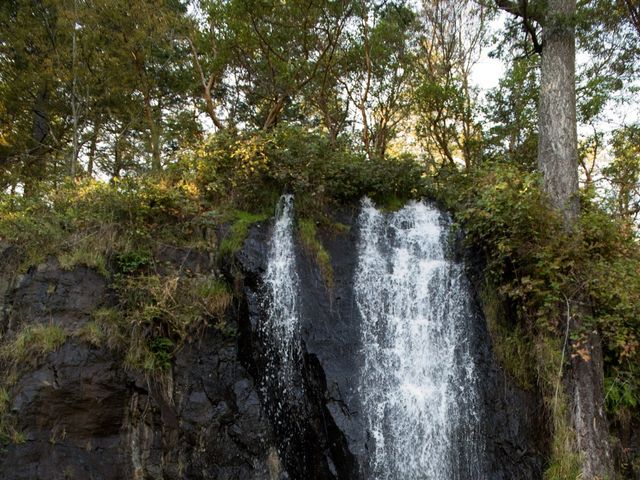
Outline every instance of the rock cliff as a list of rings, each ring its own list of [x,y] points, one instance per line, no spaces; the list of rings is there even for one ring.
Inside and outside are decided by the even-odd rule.
[[[260,280],[265,268],[271,222],[254,224],[238,255],[223,266],[223,273],[235,286],[238,299],[226,316],[236,336],[210,326],[176,353],[169,373],[156,380],[124,366],[123,352],[103,346],[96,346],[73,334],[89,321],[93,310],[116,303],[108,280],[86,266],[64,271],[54,258],[17,276],[18,261],[10,246],[0,247],[0,307],[3,339],[25,325],[57,325],[69,333],[65,342],[55,350],[18,366],[3,365],[6,374],[13,373],[8,389],[9,402],[2,421],[11,423],[20,436],[0,451],[0,477],[8,480],[109,479],[364,479],[369,440],[363,426],[354,376],[362,365],[358,314],[355,305],[352,279],[357,259],[356,211],[344,210],[336,219],[350,227],[346,234],[319,228],[320,240],[332,259],[333,285],[329,287],[312,254],[298,244],[297,255],[302,294],[301,299],[304,385],[297,405],[290,405],[290,422],[296,426],[292,437],[290,426],[273,424],[265,393],[257,388],[262,378],[264,357],[256,325],[264,315]],[[494,360],[480,305],[476,305],[474,338],[482,371],[482,402],[488,435],[486,454],[494,480],[541,479],[545,449],[545,423],[536,393],[519,390]],[[189,264],[191,269],[219,274],[210,259],[180,248],[158,253],[166,263]]]

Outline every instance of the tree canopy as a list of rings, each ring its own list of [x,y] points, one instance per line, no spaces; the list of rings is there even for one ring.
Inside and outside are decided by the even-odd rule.
[[[23,254],[33,260],[57,251],[108,273],[106,257],[117,263],[140,241],[150,251],[154,235],[164,236],[161,221],[183,223],[205,231],[209,212],[237,222],[239,235],[219,250],[230,253],[252,219],[261,218],[281,192],[293,192],[308,225],[328,224],[327,209],[368,195],[390,207],[409,198],[428,196],[447,205],[487,264],[487,276],[517,319],[508,327],[523,337],[537,362],[537,379],[548,408],[558,409],[558,388],[544,366],[558,359],[540,346],[543,337],[556,353],[565,349],[549,340],[562,332],[562,308],[579,310],[571,330],[572,355],[581,355],[596,331],[603,344],[603,371],[607,393],[601,399],[619,432],[640,423],[640,325],[636,316],[640,293],[638,218],[640,211],[640,117],[636,99],[640,82],[640,6],[632,0],[170,0],[7,0],[0,2],[0,238],[25,244]],[[126,241],[97,247],[100,259],[73,256],[64,245],[66,236],[100,230],[104,222],[120,222],[132,231]],[[573,478],[576,448],[564,450],[554,444],[547,478]],[[476,77],[490,57],[504,71],[487,72],[495,87],[481,89]],[[632,460],[618,454],[619,471],[634,472]],[[564,447],[580,441],[557,434],[553,437]],[[496,350],[508,353],[512,345],[497,345]]]

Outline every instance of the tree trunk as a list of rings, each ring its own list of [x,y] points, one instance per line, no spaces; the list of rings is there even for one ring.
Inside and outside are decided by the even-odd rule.
[[[153,172],[157,172],[161,171],[162,165],[161,166],[160,145],[160,132],[159,127],[154,117],[154,113],[149,93],[145,93],[145,99],[144,103],[145,107],[145,114],[149,129],[149,149],[152,155],[151,162],[151,168]]]
[[[72,146],[73,144],[69,167],[69,174],[72,179],[75,179],[76,175],[78,157],[79,153],[79,110],[77,94],[77,84],[78,78],[76,66],[77,62],[77,0],[74,0],[73,35],[72,36],[72,85],[71,102],[73,129]]]
[[[284,106],[286,98],[283,96],[279,96],[281,97],[276,98],[274,102],[271,106],[268,112],[262,128],[263,130],[267,131],[271,129],[276,126],[280,114]]]
[[[609,431],[604,408],[603,354],[599,335],[594,331],[583,341],[572,345],[573,352],[571,362],[571,370],[568,378],[570,387],[569,393],[573,401],[573,422],[576,434],[577,447],[582,457],[582,480],[609,480],[613,478],[612,460],[609,442]],[[577,315],[583,315],[587,312],[581,311]],[[582,318],[577,317],[578,323]]]
[[[561,212],[566,230],[571,233],[579,217],[579,199],[575,80],[575,28],[576,0],[549,0],[548,7],[543,23],[543,32],[540,97],[539,104],[539,132],[538,165],[543,175],[543,184],[552,205]],[[611,458],[608,440],[608,426],[604,411],[603,362],[600,340],[596,332],[591,332],[581,343],[572,345],[572,357],[570,371],[568,375],[570,397],[572,401],[572,419],[576,433],[577,447],[581,457],[583,480],[602,480],[612,478]],[[583,307],[576,312],[575,327],[579,328],[588,312]]]
[[[95,121],[91,139],[87,170],[87,175],[90,179],[93,175],[94,165],[95,161],[95,157],[97,146],[97,141],[99,134],[101,126],[101,118]]]
[[[46,147],[45,143],[50,131],[50,126],[47,108],[48,96],[48,89],[45,85],[39,91],[36,98],[32,112],[32,132],[31,147],[28,153],[25,162],[24,181],[24,194],[29,197],[34,193],[35,185],[44,178],[46,166]]]
[[[576,0],[549,0],[547,13],[543,25],[543,47],[541,69],[541,81],[539,105],[539,132],[538,165],[544,179],[544,187],[553,206],[562,213],[566,230],[571,230],[577,220],[579,212],[578,183],[578,165],[576,119],[575,70],[575,32],[573,24],[576,7]]]

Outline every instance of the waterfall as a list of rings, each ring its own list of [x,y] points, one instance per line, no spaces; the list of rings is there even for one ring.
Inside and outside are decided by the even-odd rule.
[[[280,454],[285,457],[289,454],[291,443],[299,433],[300,427],[294,422],[300,415],[292,415],[301,405],[301,399],[304,393],[301,371],[302,358],[300,346],[299,291],[299,281],[296,266],[296,259],[293,235],[293,196],[284,194],[280,199],[276,211],[276,219],[270,239],[266,270],[263,279],[263,304],[265,315],[258,329],[264,349],[264,373],[260,386],[264,397],[268,399],[266,406],[269,415],[281,439]]]
[[[447,223],[439,211],[423,203],[412,202],[396,213],[383,214],[365,198],[358,221],[360,232],[357,267],[354,287],[357,306],[362,318],[362,338],[364,362],[359,388],[368,436],[369,461],[367,478],[385,480],[418,480],[483,479],[482,442],[478,412],[477,380],[470,339],[469,293],[465,284],[462,267],[446,258]]]
[[[272,338],[277,345],[278,349],[275,356],[279,363],[277,371],[272,372],[275,376],[274,380],[281,384],[285,392],[290,386],[290,382],[298,366],[296,363],[299,356],[299,309],[298,305],[299,289],[299,283],[296,266],[293,232],[293,196],[284,194],[279,201],[276,213],[276,220],[269,246],[269,252],[266,272],[264,278],[266,294],[267,319],[262,325],[262,329],[265,335]]]

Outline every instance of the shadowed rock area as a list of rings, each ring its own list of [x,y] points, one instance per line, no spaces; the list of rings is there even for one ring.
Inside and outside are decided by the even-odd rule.
[[[123,354],[88,344],[72,336],[56,351],[17,368],[17,381],[10,389],[10,407],[16,423],[15,428],[24,438],[17,444],[10,443],[0,454],[0,478],[32,480],[83,479],[107,480],[114,479],[276,479],[281,473],[273,436],[262,410],[253,381],[239,361],[236,341],[211,327],[199,338],[178,353],[170,375],[160,383],[123,368]],[[96,273],[83,267],[68,271],[60,269],[56,262],[50,261],[14,279],[7,271],[3,272],[4,298],[3,332],[7,334],[22,324],[52,323],[71,329],[88,321],[91,311],[110,300],[107,282]]]
[[[108,281],[86,266],[64,271],[54,259],[17,276],[17,261],[11,247],[0,248],[1,329],[5,338],[24,325],[59,325],[71,335],[59,349],[18,367],[9,391],[10,417],[23,437],[18,443],[9,443],[0,453],[0,478],[11,480],[101,479],[214,479],[263,480],[364,479],[369,438],[363,424],[355,378],[362,365],[359,315],[354,303],[353,276],[357,260],[357,211],[346,210],[335,216],[350,229],[342,234],[319,228],[319,239],[330,255],[333,272],[333,287],[329,287],[312,254],[296,244],[301,293],[301,326],[304,386],[299,405],[290,405],[290,421],[297,429],[287,449],[283,447],[288,426],[272,425],[265,404],[270,401],[259,389],[264,358],[257,327],[264,314],[261,280],[265,268],[271,222],[254,224],[234,264],[225,265],[225,274],[243,289],[243,299],[229,312],[227,321],[239,334],[233,337],[211,326],[177,353],[169,375],[155,381],[125,367],[122,352],[84,342],[72,333],[88,322],[94,309],[115,303]],[[511,382],[493,358],[483,317],[478,304],[472,339],[477,344],[482,375],[482,402],[488,435],[486,451],[493,479],[537,479],[542,477],[545,443],[542,411],[535,393],[523,392]],[[168,264],[188,265],[189,270],[204,272],[215,270],[210,259],[188,250],[172,249],[159,253]]]

